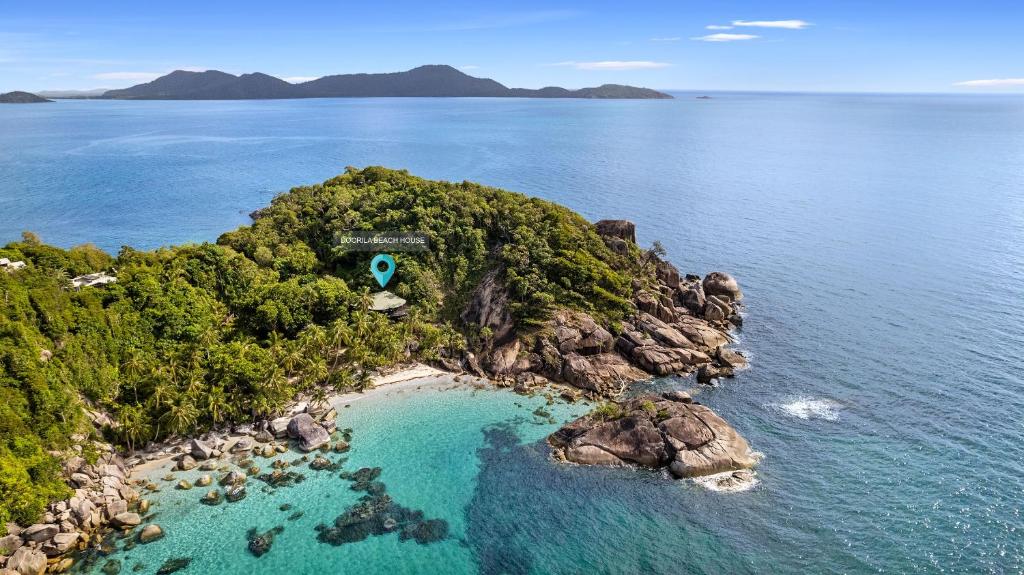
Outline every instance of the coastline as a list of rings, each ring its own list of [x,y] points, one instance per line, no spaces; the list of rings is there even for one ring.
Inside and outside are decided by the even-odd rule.
[[[327,403],[331,408],[338,409],[361,399],[420,385],[435,385],[447,383],[444,378],[456,375],[421,363],[417,362],[391,373],[374,376],[373,385],[364,391],[351,391],[328,396]],[[171,447],[166,454],[154,459],[144,460],[130,468],[128,479],[140,480],[172,465],[180,454]],[[241,439],[250,435],[231,431],[225,438],[225,451],[226,453]],[[294,413],[302,402],[294,402],[285,409],[283,413]],[[178,445],[184,445],[192,438],[182,438]]]

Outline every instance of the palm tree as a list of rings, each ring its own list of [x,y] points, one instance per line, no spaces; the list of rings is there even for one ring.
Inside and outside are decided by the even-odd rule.
[[[286,342],[278,331],[275,330],[270,332],[267,339],[267,347],[270,351],[275,352],[279,351],[282,345]]]
[[[162,423],[166,424],[169,430],[173,434],[183,434],[192,429],[199,415],[198,411],[193,403],[191,398],[185,395],[179,395],[176,401],[172,402],[169,406],[167,411],[162,415],[160,419]]]
[[[215,426],[218,425],[230,408],[223,387],[219,386],[213,386],[206,395],[206,408]]]
[[[282,367],[289,376],[296,374],[309,360],[298,340],[286,341],[280,356],[280,362]]]
[[[122,437],[128,444],[130,450],[134,451],[136,446],[144,441],[148,436],[151,428],[144,411],[141,406],[135,405],[124,405],[118,412],[119,429]]]

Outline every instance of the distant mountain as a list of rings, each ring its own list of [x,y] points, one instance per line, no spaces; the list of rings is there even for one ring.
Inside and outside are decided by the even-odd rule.
[[[0,94],[0,103],[12,103],[16,104],[31,103],[41,103],[52,102],[50,100],[43,98],[31,93],[20,91],[15,91],[7,93]]]
[[[98,98],[108,91],[107,87],[89,90],[45,90],[36,92],[40,97],[54,99],[83,99]]]
[[[611,84],[577,90],[552,87],[536,90],[507,87],[491,79],[473,77],[447,65],[427,65],[403,72],[389,73],[330,75],[307,82],[295,84],[261,73],[246,74],[237,76],[214,70],[203,72],[176,71],[152,81],[125,89],[107,91],[102,97],[111,99],[186,100],[287,99],[298,98],[355,97],[506,97],[539,98],[660,99],[669,99],[673,96],[650,89]]]

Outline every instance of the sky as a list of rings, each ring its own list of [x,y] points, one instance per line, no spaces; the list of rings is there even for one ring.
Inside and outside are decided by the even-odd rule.
[[[178,69],[197,70],[216,69],[236,74],[260,71],[295,82],[336,73],[400,71],[424,64],[449,64],[475,76],[492,78],[510,87],[534,88],[553,85],[575,88],[613,82],[670,90],[762,90],[775,91],[1024,93],[1024,0],[813,0],[676,0],[667,2],[621,1],[421,2],[310,2],[292,1],[203,2],[75,1],[20,2],[0,0],[0,92],[127,87]]]

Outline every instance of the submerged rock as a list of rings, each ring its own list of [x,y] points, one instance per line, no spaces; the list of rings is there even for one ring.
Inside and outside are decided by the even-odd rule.
[[[371,536],[377,536],[399,530],[401,540],[412,539],[421,544],[426,544],[446,538],[449,530],[448,523],[441,519],[425,519],[422,511],[408,509],[395,503],[386,493],[365,495],[356,503],[335,519],[333,526],[321,525],[317,527],[319,541],[336,546],[364,540]]]
[[[247,494],[245,485],[234,485],[227,490],[225,494],[225,499],[229,502],[236,502],[240,501],[245,498]]]
[[[267,484],[272,488],[287,487],[300,483],[305,480],[305,476],[295,471],[283,471],[280,469],[276,469],[272,472],[259,475],[256,479]]]
[[[219,491],[215,490],[209,490],[200,500],[201,503],[206,505],[213,506],[219,505],[222,501],[222,499]]]
[[[650,468],[668,468],[677,477],[694,477],[752,468],[756,460],[746,441],[728,424],[707,407],[693,402],[687,395],[671,392],[661,396],[646,396],[619,403],[609,403],[590,414],[568,424],[547,439],[558,457],[567,461],[583,464],[618,465],[633,464]]]
[[[191,558],[174,558],[166,560],[157,571],[157,575],[169,575],[186,568],[191,563]]]
[[[248,530],[248,551],[258,558],[270,551],[274,537],[283,531],[283,527],[279,526],[260,534],[255,528]]]

